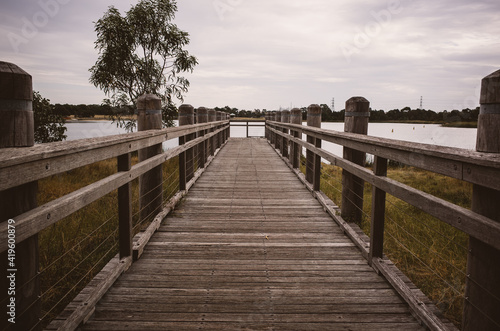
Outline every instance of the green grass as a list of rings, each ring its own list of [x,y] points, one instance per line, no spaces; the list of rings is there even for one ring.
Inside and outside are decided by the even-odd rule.
[[[385,232],[384,237],[384,252],[413,283],[418,287],[443,311],[444,315],[456,325],[460,327],[463,305],[463,295],[465,288],[465,277],[467,257],[468,235],[442,222],[414,207],[392,196],[387,194]],[[410,167],[399,166],[389,168],[388,177],[466,208],[470,208],[472,188],[470,184],[462,181]],[[329,165],[322,165],[321,190],[334,201],[337,205],[341,206],[342,172],[340,168]],[[361,223],[361,227],[366,234],[370,236],[371,186],[365,183],[363,210],[365,214]]]
[[[117,192],[114,191],[75,213],[40,232],[39,237],[41,297],[42,305],[43,327],[55,318],[118,251],[118,237],[117,233],[118,225]],[[106,177],[116,173],[117,165],[116,159],[110,159],[47,178],[39,181],[38,200],[39,206]],[[163,179],[164,200],[170,199],[178,190],[178,158],[174,158],[163,164]],[[147,227],[149,220],[139,222],[138,183],[137,179],[132,182],[133,220],[134,234]],[[137,157],[133,157],[132,164],[137,163]]]
[[[477,128],[477,121],[473,121],[471,122],[455,122],[445,123],[441,125],[444,127],[448,127],[467,128]]]

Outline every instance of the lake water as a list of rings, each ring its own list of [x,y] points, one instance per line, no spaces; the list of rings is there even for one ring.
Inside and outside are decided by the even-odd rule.
[[[465,148],[463,149],[475,150],[477,129],[471,128],[453,128],[443,127],[437,124],[416,124],[394,123],[369,123],[368,135],[399,140],[452,147]],[[110,121],[83,121],[81,122],[72,122],[66,123],[68,140],[98,137],[126,133],[125,129],[120,128]],[[327,142],[323,142],[323,148],[336,155],[342,156],[342,146],[337,145]],[[321,128],[338,131],[343,131],[344,123],[331,123],[323,122]],[[231,127],[231,137],[246,137],[246,131],[245,127]],[[264,136],[264,127],[249,128],[249,135],[254,136]],[[172,148],[178,145],[178,139],[174,139],[164,143],[164,149]]]

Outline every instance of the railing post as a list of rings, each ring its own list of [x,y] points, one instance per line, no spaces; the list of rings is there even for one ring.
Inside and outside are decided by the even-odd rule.
[[[227,140],[228,138],[228,134],[227,129],[228,128],[224,129],[223,134],[223,142],[224,144]],[[222,113],[222,118],[225,122],[226,121],[228,120],[227,115],[227,113],[223,112]]]
[[[162,166],[160,165],[139,177],[141,221],[154,215],[154,213],[160,211],[163,199],[162,176]],[[137,105],[138,115],[137,117],[138,131],[154,130],[158,130],[162,128],[162,119],[161,100],[158,96],[150,94],[146,94],[137,98]],[[162,143],[139,150],[139,163],[162,153]]]
[[[275,146],[276,142],[275,143],[276,136],[274,132],[270,132],[270,143]],[[270,115],[270,121],[273,122],[276,120],[276,113],[274,110]],[[273,129],[275,129],[274,126]]]
[[[292,161],[292,165],[294,169],[298,169],[300,167],[301,145],[300,145],[296,143],[292,143],[291,153]],[[302,112],[299,108],[295,108],[291,110],[291,117],[290,119],[292,124],[302,125]],[[293,130],[293,137],[298,138],[302,135],[297,131]]]
[[[341,212],[342,217],[348,221],[361,225],[363,205],[364,181],[343,169],[342,174],[342,189]],[[369,106],[369,101],[362,97],[353,97],[346,102],[345,119],[344,131],[347,132],[367,135],[370,111]],[[359,165],[363,166],[365,161],[366,153],[344,147],[343,154],[344,159]]]
[[[275,149],[281,150],[281,145],[282,137],[277,134],[275,134]],[[281,111],[277,111],[275,114],[275,121],[277,122],[281,122]],[[276,127],[275,129],[278,131],[281,129]]]
[[[221,144],[221,133],[219,132],[216,136],[216,145],[217,149],[220,148]],[[220,111],[216,111],[216,121],[221,121],[222,119],[221,115],[222,115]],[[221,125],[218,125],[216,129],[219,130],[221,127]]]
[[[209,139],[210,143],[210,155],[213,156],[214,156],[216,148],[215,146],[216,138],[214,135],[213,137]],[[211,122],[215,122],[216,120],[216,111],[213,109],[209,109],[208,112],[208,121]],[[214,132],[215,130],[214,128],[210,130],[210,132]]]
[[[471,236],[469,242],[469,249],[467,265],[467,272],[463,321],[463,330],[469,331],[476,330],[500,330],[500,301],[500,251],[482,242]],[[478,122],[476,150],[480,152],[500,154],[500,69],[482,80],[480,103],[481,107]],[[485,216],[500,223],[500,191],[473,184],[472,203],[472,211]],[[466,169],[470,176],[474,176],[474,169]]]
[[[219,149],[222,144],[222,134],[220,131],[217,135],[217,149],[218,147]],[[223,121],[222,120],[222,112],[220,111],[218,111],[214,114],[216,114],[217,122]],[[218,131],[221,127],[220,123],[217,127],[217,129]]]
[[[386,192],[373,186],[372,191],[371,227],[370,238],[370,242],[369,263],[372,264],[373,258],[383,258],[384,227],[385,219],[385,210]],[[374,160],[373,171],[376,176],[387,176],[387,166],[388,160],[375,155]]]
[[[179,180],[180,190],[182,191],[186,190],[187,184],[193,175],[193,153],[191,148],[179,155],[179,174],[180,178]],[[190,105],[184,104],[179,107],[179,126],[192,125],[194,121],[194,108]],[[179,145],[182,145],[191,140],[191,135],[186,135],[179,138]]]
[[[306,157],[306,180],[313,185],[314,192],[320,190],[321,159],[322,158],[314,153],[314,152],[307,150]],[[307,120],[307,126],[312,127],[321,128],[321,109],[319,105],[313,104],[308,107]],[[321,147],[321,140],[311,136],[307,136],[307,142],[312,144],[316,147]]]
[[[269,138],[267,130],[267,120],[268,122],[269,120],[269,115],[266,111],[266,115],[264,115],[264,119],[266,122],[263,124],[265,125],[264,128],[264,138],[266,138],[266,140],[269,140]]]
[[[21,242],[15,242],[15,233],[9,233],[9,244],[15,245],[14,250],[15,260],[8,262],[8,250],[0,254],[2,271],[7,275],[2,277],[1,298],[8,310],[6,315],[5,310],[2,318],[5,322],[9,318],[14,317],[15,324],[11,324],[18,330],[39,330],[40,326],[38,324],[41,312],[41,306],[39,298],[40,288],[38,273],[39,265],[38,234],[37,234]],[[33,93],[32,88],[32,76],[14,64],[0,61],[0,112],[2,116],[0,123],[0,148],[19,147],[29,147],[34,145],[34,120],[32,106]],[[37,193],[38,185],[36,181],[0,192],[0,222],[10,224],[13,229],[16,225],[16,216],[28,211],[37,207]],[[8,294],[8,290],[11,285],[10,275],[15,275],[15,296]],[[15,316],[9,315],[11,300],[15,300],[14,306]]]
[[[132,242],[133,238],[132,215],[132,196],[131,192],[133,183],[129,182],[118,189],[118,206],[119,228],[119,245],[120,259],[127,257],[132,256]],[[117,160],[118,172],[123,172],[131,170],[131,153],[120,155]]]
[[[205,168],[205,164],[207,160],[207,149],[208,145],[207,141],[203,141],[200,145],[198,149],[198,164],[199,168]],[[208,112],[207,108],[203,107],[201,107],[197,109],[197,123],[201,124],[209,122],[208,121]],[[200,130],[199,136],[201,137],[205,136],[205,134],[206,130],[202,130],[201,132]]]
[[[288,146],[288,139],[284,137],[283,136],[282,143],[282,155],[287,158],[289,157]],[[284,111],[282,111],[282,115],[281,120],[282,123],[290,123],[290,111],[286,110]],[[288,129],[283,129],[282,132],[288,134]]]

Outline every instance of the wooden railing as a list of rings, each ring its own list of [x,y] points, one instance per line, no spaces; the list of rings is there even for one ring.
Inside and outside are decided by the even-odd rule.
[[[308,109],[308,127],[301,126],[301,113],[299,109],[291,110],[291,121],[288,112],[277,112],[267,115],[266,137],[294,170],[344,230],[357,244],[368,260],[369,264],[382,273],[407,301],[422,321],[432,330],[446,329],[441,321],[418,299],[413,295],[411,290],[384,261],[384,229],[386,193],[404,201],[464,232],[470,236],[463,322],[463,330],[500,330],[500,284],[500,160],[500,70],[484,79],[481,101],[481,112],[478,128],[478,148],[482,152],[366,136],[369,114],[369,102],[363,98],[358,97],[347,100],[345,130],[351,132],[342,132],[320,129],[321,108],[312,104]],[[386,177],[388,160],[394,161],[465,181],[473,184],[472,210],[464,208]],[[337,215],[331,201],[319,190],[321,177],[321,158],[343,169],[341,217]],[[372,197],[370,243],[366,243],[352,225],[360,222],[363,205],[363,182],[373,185]],[[322,140],[344,146],[344,157],[339,157],[321,148]],[[306,172],[305,177],[299,170],[300,151],[303,147],[307,149]],[[373,171],[364,167],[365,152],[375,156]],[[307,135],[307,141],[301,140],[302,134]],[[346,200],[346,194],[353,195]]]
[[[247,138],[254,137],[263,137],[260,135],[251,135],[250,132],[250,128],[266,127],[265,126],[265,120],[255,120],[251,119],[245,120],[240,120],[242,119],[236,120],[233,119],[229,122],[231,123],[231,127],[245,127],[246,129],[246,136]]]
[[[74,328],[91,313],[93,306],[123,271],[139,258],[147,242],[165,216],[189,189],[228,138],[230,125],[226,114],[198,107],[195,118],[193,106],[185,105],[180,107],[179,127],[162,129],[159,99],[149,94],[138,100],[138,122],[141,132],[121,135],[33,146],[33,131],[31,105],[32,92],[30,75],[10,64],[4,77],[1,69],[0,109],[5,118],[0,131],[0,251],[4,262],[13,254],[13,264],[7,269],[25,289],[15,295],[16,327],[26,330],[39,329],[40,323],[38,256],[38,233],[113,191],[118,189],[119,221],[119,253],[106,267],[107,277],[80,303],[63,327]],[[465,330],[495,330],[500,324],[499,303],[500,293],[500,154],[500,106],[499,72],[484,79],[478,133],[478,152],[366,136],[369,104],[364,98],[353,98],[347,102],[346,113],[346,133],[320,129],[322,111],[317,105],[308,108],[308,127],[302,126],[302,112],[298,109],[267,115],[265,135],[333,217],[359,247],[373,267],[385,276],[408,302],[419,318],[432,329],[445,329],[442,324],[385,262],[383,254],[385,198],[386,192],[469,234],[470,240],[463,326]],[[472,183],[474,187],[472,210],[461,207],[386,177],[388,159]],[[117,173],[41,206],[36,206],[36,189],[38,180],[110,158],[118,158]],[[321,157],[344,170],[343,204],[340,218],[330,201],[319,191],[321,178]],[[140,177],[141,209],[152,208],[160,211],[146,231],[134,243],[131,225],[131,182]],[[161,180],[161,164],[179,155],[179,193],[165,205],[160,192],[153,193]],[[357,192],[365,181],[373,186],[370,243],[366,243],[349,220],[356,222],[363,202],[363,193]],[[321,147],[322,140],[344,146],[344,158],[336,156]],[[307,149],[305,176],[298,171],[302,147]],[[179,137],[179,146],[166,151],[161,150],[161,143]],[[373,172],[363,166],[365,152],[375,156]],[[139,151],[139,163],[132,166],[130,154]],[[302,134],[307,134],[307,141],[301,140]]]
[[[2,63],[2,85],[10,88],[0,91],[0,110],[9,119],[3,126],[0,154],[0,192],[1,196],[0,249],[3,267],[8,259],[12,264],[7,265],[7,271],[13,278],[9,285],[13,291],[2,290],[1,301],[5,308],[11,303],[9,322],[2,316],[2,329],[10,327],[20,330],[40,330],[41,324],[38,233],[113,191],[118,190],[119,254],[109,262],[105,269],[108,275],[84,300],[61,328],[74,329],[91,311],[93,306],[123,271],[130,267],[134,260],[139,258],[146,244],[165,216],[187,192],[229,137],[229,120],[226,114],[200,110],[197,115],[198,124],[194,124],[193,106],[183,105],[180,109],[180,127],[161,129],[161,102],[155,95],[145,95],[138,100],[138,127],[141,132],[96,138],[45,144],[33,145],[33,117],[31,109],[31,77],[15,65]],[[36,206],[37,181],[42,179],[111,158],[117,158],[117,173],[40,206]],[[170,201],[164,204],[161,185],[158,192],[158,183],[162,183],[161,164],[179,155],[180,192]],[[133,243],[131,182],[140,177],[140,209],[149,211],[140,214],[143,219],[152,209],[157,215],[147,229]],[[179,137],[179,146],[166,151],[162,150],[161,143]],[[139,151],[139,162],[132,166],[131,154]]]

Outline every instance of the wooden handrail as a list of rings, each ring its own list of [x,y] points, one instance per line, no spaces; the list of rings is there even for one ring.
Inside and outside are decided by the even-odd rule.
[[[238,120],[236,120],[230,119],[231,127],[246,127],[246,137],[253,137],[249,135],[249,128],[252,127],[265,127],[265,124],[266,120],[258,119]],[[260,123],[256,125],[250,125],[250,123]],[[244,124],[232,124],[234,123],[246,123]]]
[[[499,249],[500,249],[500,223],[495,222],[488,218],[464,208],[411,187],[384,176],[377,176],[370,170],[346,160],[323,149],[317,148],[312,144],[290,135],[286,135],[287,139],[299,144],[324,159],[352,173],[378,188],[434,216],[464,232],[477,238]],[[270,128],[275,135],[285,136],[283,131]]]
[[[119,172],[71,193],[25,213],[16,217],[16,237],[19,242],[40,231],[102,197],[116,189],[137,178],[148,171],[172,158],[210,138],[215,136],[226,129],[225,126],[209,134],[191,141],[183,145],[170,149],[163,153],[135,165],[128,171]],[[4,222],[0,224],[0,252],[6,251],[7,246],[7,223]],[[211,126],[201,125],[192,125],[190,126],[185,126],[186,130],[182,131],[176,130],[178,134],[182,132],[187,133],[196,132],[192,129],[203,129]],[[157,143],[154,139],[147,142],[153,144]],[[142,136],[140,132],[134,135]],[[222,123],[227,126],[227,121]],[[76,167],[67,166],[71,169]]]
[[[213,129],[222,125],[228,125],[228,120],[203,124],[171,128],[95,138],[36,145],[28,148],[12,148],[0,149],[0,191],[77,168],[138,150],[161,143],[165,141],[204,130]]]
[[[273,127],[290,129],[326,141],[392,160],[423,169],[494,189],[500,190],[500,154],[478,152],[465,149],[410,142],[336,131],[270,121],[268,125]]]

